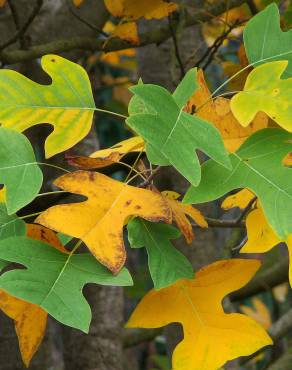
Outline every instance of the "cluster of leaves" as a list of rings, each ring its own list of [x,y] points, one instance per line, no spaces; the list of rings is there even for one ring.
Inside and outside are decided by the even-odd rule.
[[[127,237],[131,248],[146,248],[154,287],[142,300],[129,320],[127,327],[161,327],[173,322],[181,322],[185,337],[173,353],[173,370],[217,370],[229,360],[253,353],[273,341],[258,323],[242,314],[226,314],[221,304],[223,297],[246,284],[260,267],[260,262],[250,259],[233,259],[216,262],[195,273],[188,259],[175,248],[171,241],[183,234],[188,244],[194,239],[192,222],[201,227],[208,227],[205,217],[191,205],[214,200],[235,189],[244,189],[224,201],[223,208],[253,206],[246,218],[248,241],[241,251],[246,253],[267,251],[280,242],[286,242],[292,248],[292,210],[291,164],[292,138],[291,96],[292,34],[280,31],[278,6],[272,4],[249,21],[244,31],[244,44],[249,62],[249,73],[243,90],[229,100],[210,93],[201,70],[191,69],[172,94],[160,86],[140,83],[130,89],[133,94],[126,123],[137,135],[108,149],[95,152],[89,157],[72,157],[68,162],[79,169],[55,179],[54,184],[64,193],[83,195],[87,200],[52,206],[37,217],[33,225],[25,224],[26,216],[18,217],[16,213],[38,196],[42,183],[41,163],[37,162],[31,144],[22,132],[33,125],[49,122],[54,129],[45,142],[46,158],[67,150],[85,137],[91,128],[94,112],[99,110],[95,105],[88,76],[82,67],[56,55],[47,55],[42,58],[42,66],[52,79],[51,85],[42,86],[11,70],[0,70],[0,182],[5,186],[1,193],[0,216],[0,266],[3,272],[0,278],[0,308],[14,320],[24,361],[28,365],[44,334],[48,313],[62,323],[87,332],[91,318],[90,308],[81,291],[86,283],[122,286],[132,285],[131,273],[124,267],[126,256],[122,229],[127,225]],[[145,152],[151,165],[172,166],[191,183],[182,203],[179,199],[180,195],[171,191],[159,192],[151,182],[156,171],[134,163],[125,182],[120,182],[100,173],[99,169],[117,163],[123,164],[122,158],[130,152],[135,152],[139,157]],[[134,20],[140,17],[138,2],[123,0],[124,7],[117,9],[112,1],[106,1],[109,10],[117,16]],[[174,5],[166,2],[149,1],[155,9],[173,11]],[[66,246],[64,234],[77,239],[74,246]],[[200,150],[210,158],[202,164],[195,150]],[[79,252],[83,242],[91,253]],[[129,184],[140,176],[142,182],[136,186]],[[150,9],[148,19],[154,16]]]

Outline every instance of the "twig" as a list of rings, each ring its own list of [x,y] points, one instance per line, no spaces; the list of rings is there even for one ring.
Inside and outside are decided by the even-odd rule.
[[[181,80],[185,75],[186,74],[184,64],[181,57],[178,45],[177,36],[172,24],[172,17],[170,16],[168,16],[168,20],[171,37],[172,38],[175,52],[175,54],[180,70]]]
[[[203,71],[204,70],[209,66],[218,50],[221,46],[225,40],[232,31],[232,30],[240,25],[246,21],[247,20],[240,20],[242,21],[236,20],[233,24],[229,25],[228,26],[227,30],[223,30],[225,31],[218,37],[214,40],[213,44],[209,47],[196,64],[197,68],[198,67],[206,60],[206,61],[202,67]]]
[[[160,171],[161,167],[162,166],[157,166],[155,169],[147,179],[137,186],[140,188],[146,188],[152,181],[158,172]]]
[[[43,4],[43,0],[37,0],[36,4],[31,13],[26,21],[22,26],[11,38],[0,45],[0,51],[2,51],[7,47],[17,41],[20,36],[24,36],[25,33],[35,18],[38,14]],[[29,51],[22,50],[25,53]],[[2,62],[6,63],[3,61],[2,61]]]
[[[249,202],[245,209],[241,212],[240,216],[237,218],[236,222],[240,223],[244,218],[250,210],[256,201],[257,199],[256,195],[255,197],[252,198]]]
[[[231,220],[217,219],[213,218],[205,217],[205,219],[207,222],[209,227],[218,228],[243,228],[245,225],[245,223],[243,222],[238,223],[237,220]],[[197,228],[201,228],[200,226],[194,223],[191,223],[193,227]]]
[[[97,32],[103,36],[107,38],[109,35],[105,32],[87,20],[82,17],[78,14],[77,14],[71,5],[71,1],[69,0],[67,0],[67,5],[70,12],[74,17],[87,26],[91,29]]]
[[[272,338],[275,342],[281,339],[289,333],[292,329],[292,309],[290,309],[274,323],[268,331]]]
[[[20,18],[19,20],[18,12],[15,6],[14,1],[15,0],[7,0],[8,5],[9,5],[14,22],[16,30],[19,34],[19,39],[21,48],[24,49],[26,45],[24,35],[21,29]]]

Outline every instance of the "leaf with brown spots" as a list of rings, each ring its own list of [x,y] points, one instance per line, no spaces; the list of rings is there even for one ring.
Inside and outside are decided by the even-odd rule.
[[[188,102],[187,111],[192,112],[196,111],[197,115],[213,124],[220,132],[222,136],[226,149],[232,152],[236,151],[245,140],[253,133],[268,126],[268,117],[264,113],[260,112],[255,117],[250,126],[245,128],[241,126],[231,111],[230,104],[230,100],[220,97],[213,100],[205,80],[202,70],[199,70],[197,74],[198,78],[198,82],[200,87],[194,94]]]
[[[102,174],[84,171],[78,171],[73,173],[67,174],[59,178],[55,181],[55,185],[69,192],[86,196],[87,200],[83,202],[53,206],[41,214],[35,221],[49,228],[83,240],[95,257],[103,264],[115,273],[119,272],[124,264],[126,258],[126,254],[123,239],[123,227],[129,220],[130,216],[137,216],[153,222],[163,221],[167,222],[171,222],[171,214],[168,206],[164,198],[157,194],[149,190],[136,188],[112,179]]]
[[[192,206],[188,204],[184,204],[177,200],[180,196],[180,194],[172,191],[165,191],[161,193],[165,198],[172,212],[173,219],[184,236],[188,244],[192,242],[194,238],[193,228],[188,218],[188,217],[192,219],[196,224],[203,228],[207,228],[208,224],[205,219],[201,212]]]
[[[21,355],[25,366],[28,367],[32,358],[38,349],[40,344],[41,344],[45,333],[47,321],[47,313],[43,309],[36,305],[12,296],[3,290],[0,290],[0,309],[15,322],[15,328],[18,338]],[[43,241],[51,245],[57,249],[65,253],[68,253],[62,245],[54,232],[40,225],[28,224],[27,227],[27,236],[34,239]]]

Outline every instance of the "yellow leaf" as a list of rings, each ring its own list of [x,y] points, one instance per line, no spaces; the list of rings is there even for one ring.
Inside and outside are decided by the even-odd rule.
[[[239,207],[241,209],[245,209],[249,204],[255,196],[250,190],[246,189],[243,189],[238,192],[227,197],[225,199],[221,205],[222,209],[228,210],[235,207]]]
[[[11,128],[17,131],[22,132],[32,126],[43,123],[50,123],[54,128],[53,132],[47,138],[45,144],[45,150],[47,158],[70,148],[85,137],[90,130],[95,107],[94,101],[88,76],[85,70],[79,65],[61,57],[56,55],[47,55],[42,57],[41,63],[44,70],[52,78],[52,83],[48,85],[42,85],[30,80],[16,71],[5,69],[0,70],[0,83],[1,87],[0,94],[1,107],[0,114],[0,122],[3,127]]]
[[[149,0],[145,1],[129,0],[105,0],[105,4],[109,12],[114,16],[129,19],[135,20],[139,19],[143,17],[147,19],[152,19],[154,18],[159,19],[167,16],[171,13],[178,9],[175,3],[168,2],[161,0]]]
[[[78,7],[85,1],[83,0],[73,0],[73,4],[77,7]]]
[[[67,156],[66,158],[69,164],[80,169],[97,169],[106,167],[111,165],[120,161],[121,157],[118,152],[114,152],[109,154],[106,158],[94,158],[83,156]]]
[[[114,31],[112,32],[111,37],[117,37],[123,40],[125,40],[134,45],[139,45],[140,41],[139,40],[137,24],[134,22],[126,22],[128,23],[123,23],[115,27]]]
[[[15,321],[15,327],[18,338],[21,355],[24,363],[28,367],[32,358],[38,349],[43,339],[45,333],[47,321],[47,313],[43,309],[36,305],[12,296],[3,290],[0,290],[0,309],[8,316]],[[65,253],[68,253],[62,245],[54,232],[39,225],[29,224],[27,226],[27,236],[50,244],[57,249]]]
[[[0,290],[0,309],[8,316],[15,321],[15,328],[18,338],[20,350],[23,361],[27,367],[42,341],[45,333],[47,318],[47,313],[42,309],[36,305],[24,301],[14,297],[2,290]]]
[[[99,150],[91,154],[90,157],[95,158],[102,159],[106,159],[113,153],[118,153],[121,157],[131,152],[137,152],[144,151],[144,145],[145,147],[144,140],[139,136],[135,136],[131,138],[118,143],[111,147],[106,149]]]
[[[0,203],[4,203],[6,202],[5,198],[6,200],[6,189],[5,187],[1,189],[0,192]]]
[[[159,195],[149,190],[141,189],[119,182],[99,173],[82,171],[67,174],[59,178],[55,181],[55,185],[69,192],[86,196],[87,200],[79,203],[65,204],[54,206],[45,211],[35,221],[49,228],[83,240],[95,257],[103,264],[115,273],[121,269],[125,262],[126,254],[123,239],[123,227],[128,221],[130,216],[137,216],[155,222],[162,221],[171,222],[171,216],[170,211],[164,199]]]
[[[136,52],[135,49],[127,49],[123,50],[105,53],[101,56],[101,60],[104,62],[115,66],[124,67],[123,59],[126,58],[133,58],[136,56]]]
[[[231,152],[236,151],[245,140],[253,133],[268,126],[268,119],[266,115],[262,113],[258,113],[251,125],[247,128],[242,127],[232,113],[230,107],[230,100],[220,97],[212,101],[211,95],[205,80],[203,72],[199,69],[198,74],[199,91],[197,90],[188,103],[187,111],[192,112],[196,111],[197,115],[213,124],[220,132],[224,141],[225,147]]]
[[[58,250],[64,253],[69,253],[64,247],[57,236],[55,232],[47,228],[40,225],[34,224],[27,224],[27,236],[34,239],[39,240],[40,240],[51,245]]]
[[[252,299],[253,308],[244,305],[240,305],[240,309],[243,313],[247,315],[263,326],[264,329],[268,329],[271,327],[272,323],[271,315],[269,310],[267,307],[259,298],[256,297]]]
[[[255,68],[248,76],[243,91],[235,95],[231,100],[231,110],[242,126],[246,127],[250,124],[258,112],[264,112],[272,119],[287,131],[292,132],[291,99],[291,95],[292,77],[284,80],[280,78],[288,65],[288,61],[282,60],[263,64]]]
[[[178,322],[182,324],[184,332],[184,338],[175,349],[173,354],[172,365],[172,370],[216,370],[222,366],[228,361],[238,357],[250,355],[264,346],[272,344],[272,340],[260,325],[250,318],[238,313],[226,314],[223,309],[222,302],[224,296],[244,286],[252,277],[260,266],[260,262],[256,260],[233,259],[216,262],[204,268],[198,272],[193,280],[181,280],[171,286],[158,291],[152,290],[143,298],[130,318],[127,327],[155,328],[167,325],[173,322]]]
[[[166,199],[171,210],[173,219],[189,244],[193,241],[194,237],[193,228],[187,216],[191,218],[198,226],[205,228],[209,226],[205,219],[201,212],[192,206],[193,205],[184,204],[177,200],[180,196],[180,194],[172,191],[163,191],[162,194]]]
[[[139,152],[144,151],[144,142],[142,138],[138,136],[136,136],[116,144],[110,148],[100,150],[93,153],[89,157],[81,156],[67,156],[67,159],[70,164],[81,169],[96,169],[106,167],[111,165],[120,161],[122,157],[131,152]]]
[[[285,283],[280,284],[273,288],[273,295],[276,300],[281,303],[284,303],[286,299],[289,292],[289,284],[285,282]]]
[[[240,252],[243,253],[262,253],[266,252],[270,250],[275,246],[282,242],[286,243],[287,245],[290,257],[289,274],[290,285],[292,285],[292,267],[291,263],[292,253],[292,234],[285,240],[279,238],[268,223],[264,214],[261,207],[258,204],[258,208],[251,211],[248,215],[246,219],[247,236],[248,238],[247,243],[243,247]]]

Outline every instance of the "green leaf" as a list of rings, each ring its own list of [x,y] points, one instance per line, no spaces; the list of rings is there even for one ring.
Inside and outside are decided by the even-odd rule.
[[[177,87],[173,94],[172,93],[173,98],[180,109],[182,109],[187,103],[189,99],[192,95],[198,88],[197,75],[197,69],[195,68],[191,68],[186,74],[182,80]]]
[[[249,21],[244,31],[244,43],[248,59],[251,64],[256,65],[277,60],[288,60],[289,64],[284,74],[284,78],[292,76],[292,30],[285,32],[282,31],[280,25],[280,16],[278,7],[274,2],[255,16]]]
[[[91,312],[90,307],[82,294],[82,290],[85,284],[92,283],[107,285],[127,286],[132,284],[132,280],[129,272],[125,269],[115,276],[98,262],[92,255],[86,253],[72,255],[63,253],[49,245],[40,241],[24,237],[12,237],[0,241],[0,258],[4,260],[21,264],[27,268],[8,271],[0,277],[0,288],[17,297],[29,302],[37,304],[57,320],[66,325],[88,332],[91,316]]]
[[[43,178],[42,173],[37,164],[33,150],[29,141],[24,135],[13,130],[0,127],[0,183],[6,185],[6,203],[8,214],[11,215],[32,201],[38,193],[41,187]]]
[[[153,223],[136,218],[128,223],[128,238],[132,248],[139,248],[146,247],[148,255],[148,261],[150,273],[154,284],[154,288],[158,290],[168,286],[180,279],[193,279],[193,270],[192,266],[186,257],[175,248],[170,241],[170,239],[175,239],[180,236],[180,232],[172,226],[160,223]]]
[[[10,263],[6,261],[5,261],[0,259],[0,272]]]
[[[48,122],[54,126],[54,130],[47,139],[45,145],[45,150],[47,158],[64,151],[68,149],[84,138],[90,130],[95,107],[95,105],[88,76],[85,70],[79,65],[71,62],[57,55],[47,55],[42,58],[42,66],[44,71],[48,73],[52,80],[51,85],[41,85],[32,81],[15,71],[4,69],[0,70],[0,121],[2,126],[12,128],[21,132],[32,126],[42,123]]]
[[[229,154],[233,168],[232,170],[228,170],[212,160],[205,162],[202,167],[202,180],[200,184],[197,188],[191,187],[185,196],[184,202],[189,203],[202,203],[216,199],[234,189],[243,188],[248,188],[258,196],[268,221],[280,238],[285,239],[288,235],[292,233],[292,219],[291,215],[292,203],[292,168],[285,167],[282,163],[283,158],[292,150],[292,134],[278,128],[269,128],[257,132],[253,135],[241,146],[237,152]]]
[[[70,236],[63,233],[59,233],[57,234],[58,238],[63,246],[67,245],[73,238]]]
[[[159,165],[172,165],[189,181],[194,185],[199,184],[201,175],[200,170],[200,162],[194,150],[200,149],[219,163],[229,168],[230,165],[227,152],[225,148],[220,134],[215,127],[197,116],[188,114],[182,110],[182,103],[187,100],[187,96],[191,91],[189,83],[182,81],[180,86],[173,96],[166,90],[160,86],[148,84],[140,84],[131,88],[131,91],[143,101],[146,106],[156,111],[156,114],[150,113],[140,113],[131,115],[127,120],[127,124],[141,136],[143,137],[146,143],[146,150],[148,158],[152,163]],[[194,77],[192,93],[197,87]],[[192,74],[188,74],[186,78],[189,79]]]
[[[7,212],[6,206],[4,203],[0,203],[0,239],[4,239],[13,236],[25,235],[26,233],[26,227],[25,222],[21,219],[18,218],[16,214],[8,215]]]
[[[256,68],[248,75],[243,91],[235,95],[231,100],[231,109],[234,115],[243,126],[247,126],[254,118],[257,112],[264,112],[282,127],[292,133],[292,77],[284,80],[280,78],[283,75],[288,63],[287,61],[275,61],[273,62],[267,63]]]

